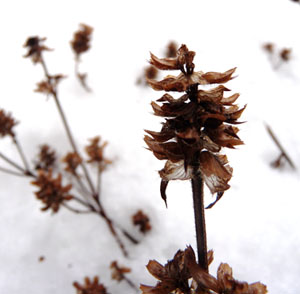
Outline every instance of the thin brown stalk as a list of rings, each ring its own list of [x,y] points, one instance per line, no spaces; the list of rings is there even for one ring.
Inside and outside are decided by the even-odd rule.
[[[85,211],[77,209],[76,209],[65,203],[62,203],[62,206],[71,211],[72,212],[73,212],[77,214],[84,214],[93,213],[93,211],[89,210],[85,210]]]
[[[26,170],[16,163],[10,159],[0,152],[0,157],[9,164],[17,169],[25,175],[26,174]]]
[[[297,169],[296,168],[290,157],[289,157],[287,153],[281,144],[278,139],[275,135],[270,126],[266,124],[265,126],[267,130],[267,131],[271,137],[275,144],[279,149],[281,151],[281,155],[280,156],[285,158],[289,164],[293,169]]]
[[[17,149],[22,161],[24,165],[25,170],[30,174],[31,174],[29,165],[27,161],[24,153],[22,148],[20,144],[14,135],[13,140],[13,142],[15,145]]]
[[[28,176],[23,173],[19,173],[2,167],[0,167],[0,171],[2,171],[2,172],[17,176],[24,177],[25,177]]]
[[[207,250],[206,229],[205,222],[204,201],[203,180],[200,175],[195,175],[192,181],[192,188],[194,207],[195,222],[196,234],[197,247],[198,259],[198,263],[207,273],[208,271]]]

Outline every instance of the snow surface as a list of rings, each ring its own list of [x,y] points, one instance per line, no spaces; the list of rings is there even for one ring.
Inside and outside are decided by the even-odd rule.
[[[17,128],[18,137],[28,157],[33,159],[38,145],[48,142],[63,156],[70,148],[53,101],[31,91],[42,78],[42,69],[24,58],[25,51],[22,46],[28,36],[37,35],[48,38],[46,44],[56,50],[45,55],[50,72],[67,74],[68,78],[59,86],[59,94],[73,132],[80,147],[84,146],[89,138],[99,134],[109,142],[106,155],[115,162],[103,176],[102,183],[103,201],[108,213],[141,241],[139,245],[133,246],[126,242],[130,255],[128,259],[124,258],[102,219],[96,216],[76,215],[62,209],[57,215],[40,212],[41,205],[34,197],[27,179],[1,174],[0,201],[0,293],[60,294],[75,293],[72,282],[76,280],[82,282],[84,277],[98,275],[111,293],[135,293],[125,282],[120,284],[110,279],[109,263],[114,260],[133,269],[128,276],[135,282],[153,285],[157,282],[148,273],[145,267],[149,259],[155,259],[164,264],[179,250],[190,244],[195,248],[195,237],[190,183],[186,182],[170,182],[168,189],[168,210],[160,198],[158,170],[164,165],[144,148],[143,129],[159,130],[160,118],[154,118],[149,102],[158,99],[162,93],[136,86],[135,82],[149,58],[149,50],[158,56],[163,56],[165,46],[171,39],[184,44],[197,53],[195,58],[196,70],[223,72],[237,66],[237,78],[226,84],[232,91],[242,93],[237,103],[248,106],[242,119],[248,122],[241,126],[240,136],[246,144],[234,150],[225,150],[234,171],[230,189],[216,206],[207,212],[208,247],[214,249],[215,259],[210,270],[214,275],[220,262],[227,262],[232,266],[235,278],[251,282],[260,281],[268,286],[269,294],[291,294],[300,292],[299,174],[300,164],[299,106],[300,80],[300,41],[299,37],[300,17],[300,4],[287,0],[263,0],[241,1],[236,0],[184,1],[172,0],[156,1],[75,1],[1,1],[0,8],[1,35],[0,76],[1,86],[0,107],[12,112],[15,118],[21,122]],[[82,57],[81,70],[88,72],[88,82],[94,91],[88,94],[80,87],[73,74],[74,62],[69,43],[80,22],[94,26],[92,49]],[[265,130],[265,123],[270,125],[295,163],[297,171],[292,170],[288,165],[276,170],[269,165],[278,156],[279,151]],[[275,43],[278,48],[292,48],[292,60],[276,69],[261,47],[267,41]],[[141,208],[150,215],[153,230],[144,237],[131,225],[130,216]],[[6,139],[0,141],[0,150],[6,155],[19,160],[11,142]],[[214,200],[206,190],[206,204]],[[43,262],[38,262],[39,256],[46,256]]]

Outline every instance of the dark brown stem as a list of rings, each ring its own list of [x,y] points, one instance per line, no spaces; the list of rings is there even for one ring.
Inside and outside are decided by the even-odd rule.
[[[192,181],[192,188],[194,207],[195,222],[196,234],[197,247],[198,259],[198,263],[207,273],[208,271],[207,250],[206,229],[205,222],[204,203],[203,180],[200,175],[195,175]]]

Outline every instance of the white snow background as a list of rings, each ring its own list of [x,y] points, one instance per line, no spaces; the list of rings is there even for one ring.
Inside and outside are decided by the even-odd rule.
[[[137,286],[141,283],[153,285],[157,282],[147,271],[145,266],[151,258],[164,264],[179,250],[190,244],[196,249],[190,182],[170,182],[168,189],[168,210],[159,196],[160,179],[157,171],[163,167],[163,162],[158,160],[146,149],[143,141],[144,129],[159,130],[162,118],[153,117],[150,102],[159,98],[164,93],[137,86],[136,80],[149,60],[149,51],[162,58],[167,43],[172,39],[196,52],[195,70],[223,72],[237,66],[236,78],[225,85],[241,95],[237,101],[240,106],[247,104],[239,134],[245,144],[233,150],[224,150],[235,173],[230,182],[231,187],[213,209],[206,211],[208,248],[213,249],[216,257],[209,271],[214,275],[220,262],[227,262],[233,269],[235,278],[249,282],[262,281],[272,294],[292,294],[300,292],[300,215],[299,173],[300,167],[300,100],[300,4],[287,0],[261,0],[243,1],[239,0],[181,1],[176,0],[148,1],[76,1],[1,1],[0,8],[1,38],[0,61],[0,107],[10,112],[20,123],[15,130],[28,158],[32,161],[38,151],[38,146],[46,142],[57,150],[59,157],[71,150],[53,100],[32,91],[43,78],[41,67],[22,57],[27,52],[22,46],[28,36],[47,37],[46,45],[56,50],[44,54],[50,74],[62,73],[68,76],[59,86],[59,96],[77,142],[82,151],[88,139],[100,134],[109,144],[106,149],[106,156],[114,161],[102,177],[102,197],[107,213],[139,239],[141,244],[134,246],[125,241],[130,257],[125,259],[102,219],[92,215],[76,215],[62,208],[57,215],[40,211],[41,204],[32,193],[37,190],[28,180],[0,173],[0,294],[28,293],[33,294],[74,294],[73,281],[83,282],[83,278],[98,275],[110,293],[135,293],[126,283],[111,280],[109,267],[111,260],[118,260],[119,264],[131,267],[133,272],[128,275]],[[94,27],[91,50],[82,56],[81,71],[88,72],[88,83],[94,91],[86,94],[74,76],[74,57],[69,43],[80,22]],[[269,164],[279,156],[279,151],[265,129],[265,123],[270,125],[297,167],[296,172],[286,164],[280,169],[274,169]],[[276,43],[276,50],[292,48],[292,58],[288,63],[280,65],[276,70],[267,54],[261,49],[264,42]],[[131,223],[131,216],[140,208],[151,218],[152,231],[144,237]],[[0,151],[20,162],[14,146],[9,139],[1,139]],[[206,189],[205,201],[208,205],[214,199]],[[38,262],[39,256],[45,256],[44,262]]]

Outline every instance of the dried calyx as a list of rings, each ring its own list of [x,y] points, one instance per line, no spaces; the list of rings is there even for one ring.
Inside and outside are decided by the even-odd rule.
[[[200,294],[209,293],[215,293],[222,294],[226,293],[231,294],[263,294],[267,293],[267,289],[265,285],[258,282],[250,284],[234,279],[232,269],[227,263],[221,263],[218,269],[216,278],[205,271],[198,265],[195,258],[195,254],[191,246],[188,246],[185,251],[178,250],[173,259],[169,260],[167,264],[163,266],[155,260],[148,261],[147,269],[152,275],[160,281],[156,286],[151,286],[141,285],[142,294],[163,294],[176,293],[180,294],[187,293],[196,293]],[[209,250],[208,255],[209,265],[213,260],[213,252]]]
[[[159,160],[167,160],[164,168],[159,172],[162,179],[161,190],[162,198],[166,200],[165,190],[169,181],[178,179],[182,180],[191,179],[195,176],[201,175],[211,192],[221,194],[230,187],[228,183],[232,175],[232,170],[228,164],[226,156],[218,154],[222,147],[232,148],[243,143],[237,135],[238,128],[234,126],[245,108],[240,109],[234,103],[240,94],[234,94],[228,97],[224,97],[224,93],[230,90],[222,85],[206,90],[198,89],[198,85],[207,85],[224,83],[232,79],[235,68],[229,70],[223,73],[195,71],[193,60],[196,52],[190,51],[184,44],[178,49],[176,58],[159,58],[151,54],[150,64],[161,70],[178,70],[182,72],[177,76],[168,76],[160,81],[148,79],[148,83],[155,90],[183,92],[182,96],[176,99],[166,92],[158,101],[163,104],[151,103],[155,115],[167,118],[166,119],[160,132],[146,130],[147,134],[144,139],[149,148]]]

